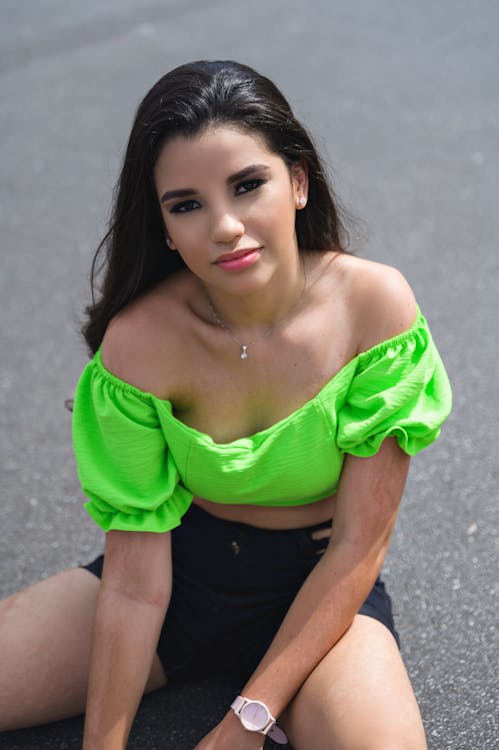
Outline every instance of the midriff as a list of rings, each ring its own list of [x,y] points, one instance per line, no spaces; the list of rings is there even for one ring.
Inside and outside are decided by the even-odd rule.
[[[278,507],[266,506],[259,506],[248,504],[225,504],[217,503],[195,496],[192,502],[219,519],[252,525],[260,528],[275,529],[289,529],[313,526],[333,518],[336,496],[332,495],[319,501],[305,505],[297,506],[282,506]]]

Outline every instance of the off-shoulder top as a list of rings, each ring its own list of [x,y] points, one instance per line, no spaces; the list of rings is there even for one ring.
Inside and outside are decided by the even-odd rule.
[[[100,349],[84,369],[76,389],[73,416],[73,438],[79,478],[88,500],[84,506],[100,527],[105,529],[163,532],[177,527],[195,495],[217,503],[289,506],[311,504],[336,492],[346,452],[363,458],[376,454],[386,436],[396,436],[400,447],[411,456],[435,441],[451,408],[451,392],[448,378],[424,317],[419,310],[411,328],[357,355],[332,377],[311,400],[277,423],[252,435],[222,444],[175,418],[170,402],[130,385],[104,369]]]

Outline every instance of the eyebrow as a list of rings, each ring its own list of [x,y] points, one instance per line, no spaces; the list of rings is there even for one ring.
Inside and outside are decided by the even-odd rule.
[[[269,172],[269,166],[262,164],[253,164],[229,176],[227,180],[228,185],[248,177],[256,173]],[[169,200],[188,197],[196,194],[198,192],[193,188],[186,188],[177,190],[167,191],[160,197],[160,203],[164,203]]]
[[[262,164],[253,164],[235,173],[228,178],[227,183],[231,184],[252,175],[257,172],[268,172],[270,168],[266,165]]]

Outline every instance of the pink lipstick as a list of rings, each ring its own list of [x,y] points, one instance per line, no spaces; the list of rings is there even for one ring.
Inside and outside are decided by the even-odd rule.
[[[245,251],[235,251],[232,253],[228,253],[221,256],[215,261],[216,265],[225,270],[235,271],[242,270],[253,264],[259,257],[261,248],[253,248]]]

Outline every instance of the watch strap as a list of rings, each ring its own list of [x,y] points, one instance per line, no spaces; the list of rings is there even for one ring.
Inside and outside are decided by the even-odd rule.
[[[239,713],[241,709],[244,705],[247,700],[240,695],[238,695],[235,699],[231,705],[231,708],[239,717]]]
[[[275,724],[274,724],[267,733],[267,734],[272,740],[278,744],[288,744],[288,739],[284,731]]]

